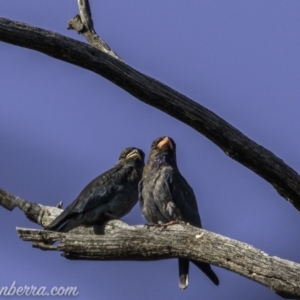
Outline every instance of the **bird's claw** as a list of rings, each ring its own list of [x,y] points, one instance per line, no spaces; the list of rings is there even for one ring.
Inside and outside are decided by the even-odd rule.
[[[162,225],[166,227],[172,225],[181,224],[182,225],[189,224],[187,223],[182,221],[176,220],[172,221],[171,221],[167,223],[163,224]]]
[[[173,220],[175,221],[171,221],[167,223],[162,224],[162,223],[155,224],[151,223],[148,223],[144,225],[147,229],[154,228],[160,228],[161,230],[165,230],[168,226],[172,225],[181,224],[181,225],[190,224],[182,221],[177,221]]]
[[[156,229],[160,229],[162,231],[166,229],[166,225],[165,227],[164,224],[160,224],[160,223],[158,224],[145,224],[144,226],[148,229],[152,228]]]
[[[147,229],[151,228],[151,227],[155,228],[156,227],[160,227],[163,225],[159,224],[148,223],[144,225]]]

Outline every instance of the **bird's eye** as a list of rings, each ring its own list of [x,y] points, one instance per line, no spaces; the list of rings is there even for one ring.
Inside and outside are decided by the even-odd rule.
[[[154,141],[151,146],[152,147],[154,147],[158,144],[157,141]]]

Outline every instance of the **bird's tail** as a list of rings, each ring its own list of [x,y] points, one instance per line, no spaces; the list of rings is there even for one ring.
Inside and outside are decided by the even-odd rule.
[[[217,276],[209,264],[192,260],[191,262],[197,266],[202,272],[204,272],[215,285],[219,285],[219,280]]]
[[[74,223],[69,219],[74,216],[73,215],[67,207],[62,213],[47,226],[46,225],[45,230],[50,230],[62,232],[66,232],[70,230],[75,227],[70,228],[70,225],[67,224],[72,223]]]
[[[182,290],[186,289],[188,285],[188,281],[189,265],[189,260],[185,259],[178,259],[179,269],[179,286],[181,290]]]

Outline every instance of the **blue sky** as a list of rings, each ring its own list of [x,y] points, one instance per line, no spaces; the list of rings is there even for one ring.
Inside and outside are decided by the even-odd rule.
[[[300,263],[299,213],[266,182],[251,171],[229,158],[214,144],[192,129],[169,116],[141,102],[98,75],[33,51],[0,43],[0,84],[1,90],[0,113],[0,174],[1,188],[30,201],[52,206],[63,200],[65,205],[71,203],[88,182],[115,164],[120,151],[127,146],[137,146],[148,154],[152,140],[163,135],[170,135],[177,144],[178,165],[182,173],[194,189],[203,225],[206,229],[250,244],[272,255]],[[194,1],[155,0],[151,1],[95,1],[91,2],[95,30],[125,62],[136,69],[168,85],[215,112],[249,137],[273,152],[299,173],[300,81],[300,2],[295,0],[285,1],[272,0],[256,1],[234,0]],[[61,257],[58,252],[45,252],[32,248],[30,243],[22,242],[17,236],[15,226],[37,228],[18,211],[10,212],[0,209],[2,243],[0,251],[0,286],[10,285],[15,280],[17,285],[56,286],[77,286],[79,291],[78,299],[249,299],[280,299],[265,287],[228,271],[214,267],[222,283],[216,288],[196,267],[191,267],[189,288],[183,292],[179,291],[177,264],[175,260],[148,262],[99,262],[69,261]],[[66,29],[67,23],[78,11],[76,1],[21,1],[12,0],[0,2],[1,16],[57,32],[84,41],[82,37]],[[123,219],[130,224],[145,223],[138,206]]]

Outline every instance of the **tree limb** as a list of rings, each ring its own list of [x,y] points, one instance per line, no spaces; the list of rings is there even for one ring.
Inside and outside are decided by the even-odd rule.
[[[45,206],[30,202],[13,195],[1,189],[0,190],[0,205],[8,210],[12,211],[16,207],[17,207],[24,212],[27,218],[33,222],[43,226],[44,227],[48,225],[55,218],[62,212],[62,209],[55,207]]]
[[[113,223],[105,226],[105,235],[87,234],[83,232],[79,234],[64,234],[55,232],[21,228],[17,228],[19,236],[22,240],[33,242],[33,246],[44,250],[55,250],[63,252],[63,256],[69,259],[100,260],[131,260],[138,261],[167,259],[180,257],[210,263],[244,276],[262,284],[281,296],[296,298],[300,298],[300,265],[277,257],[271,257],[259,250],[249,245],[222,236],[211,232],[188,225],[175,225],[164,228],[157,227],[151,228],[130,227],[131,230],[120,228]],[[60,241],[59,245],[51,245],[56,241]]]
[[[44,250],[54,250],[63,252],[63,256],[69,259],[100,260],[133,260],[138,261],[167,259],[180,257],[209,263],[234,272],[264,285],[281,296],[300,299],[300,265],[296,263],[276,257],[270,257],[265,253],[247,244],[201,229],[188,225],[176,225],[165,227],[130,226],[119,220],[113,220],[104,225],[87,228],[81,227],[75,228],[69,233],[65,233],[23,228],[17,228],[19,236],[23,241],[31,241],[34,247]],[[47,226],[62,210],[56,207],[48,207],[29,202],[4,191],[0,189],[0,205],[10,210],[19,207],[30,220],[43,226]],[[60,241],[59,245],[52,245],[56,241]]]
[[[193,128],[205,136],[217,145],[229,156],[253,171],[271,184],[281,196],[292,203],[296,209],[300,211],[300,176],[281,159],[268,150],[254,142],[221,118],[206,108],[160,82],[137,71],[120,61],[88,45],[53,32],[38,28],[22,23],[0,18],[0,41],[5,42],[35,50],[61,60],[89,70],[106,78],[138,99],[163,111]]]

